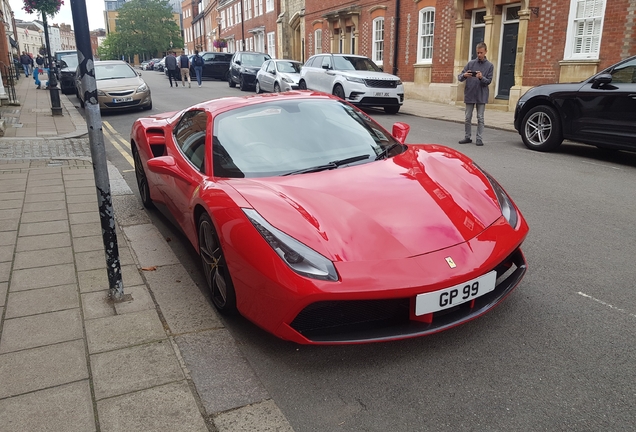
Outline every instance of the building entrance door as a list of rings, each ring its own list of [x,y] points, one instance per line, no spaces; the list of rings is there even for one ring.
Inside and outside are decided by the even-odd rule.
[[[502,99],[508,99],[510,94],[510,89],[514,84],[514,76],[516,57],[516,53],[519,23],[510,23],[503,26],[503,34],[499,75],[499,80],[497,98]]]

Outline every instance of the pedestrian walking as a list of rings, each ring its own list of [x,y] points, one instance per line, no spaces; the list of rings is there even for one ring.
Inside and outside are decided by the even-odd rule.
[[[204,63],[204,62],[203,58],[199,55],[199,51],[195,49],[195,53],[192,59],[192,62],[196,77],[197,82],[199,87],[203,86],[202,85],[202,71]]]
[[[467,144],[472,142],[471,135],[471,126],[473,111],[476,107],[478,125],[476,135],[476,146],[483,146],[484,117],[485,106],[488,101],[489,95],[489,89],[488,87],[492,80],[494,66],[486,59],[487,47],[485,43],[481,42],[476,45],[477,58],[469,61],[458,76],[459,83],[466,81],[464,92],[465,114],[465,138],[459,141],[460,144]]]
[[[179,61],[179,65],[181,77],[181,81],[184,88],[185,86],[185,80],[187,79],[188,83],[188,87],[191,87],[190,66],[190,61],[187,55],[183,51],[178,60]]]
[[[173,87],[173,78],[174,80],[174,85],[178,88],[178,76],[177,74],[179,69],[177,66],[177,60],[172,51],[170,51],[165,59],[165,67],[168,72],[168,76],[170,84],[170,87]]]
[[[21,56],[20,57],[20,62],[22,66],[25,73],[25,76],[28,77],[30,73],[30,66],[32,62],[32,60],[30,56],[24,51],[23,51]]]

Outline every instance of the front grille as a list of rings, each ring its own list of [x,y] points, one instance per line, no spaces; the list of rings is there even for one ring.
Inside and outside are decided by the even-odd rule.
[[[125,91],[118,91],[108,92],[108,94],[109,96],[118,97],[128,96],[134,94],[134,90],[127,90]]]
[[[427,335],[467,321],[486,312],[498,304],[520,281],[526,270],[526,262],[519,248],[495,269],[497,273],[497,280],[495,290],[474,300],[474,303],[468,302],[452,308],[433,313],[433,318],[431,323],[410,320],[411,298],[372,300],[323,301],[310,304],[301,311],[291,323],[291,327],[311,341],[327,343],[350,342],[358,342],[389,339],[398,337]]]
[[[124,107],[130,107],[140,105],[138,104],[142,101],[140,100],[132,100],[134,101],[115,103],[106,103],[104,104],[108,107],[115,108],[115,107],[119,108]]]
[[[369,79],[365,79],[365,83],[367,87],[378,88],[397,88],[399,80],[387,80]]]
[[[398,99],[395,97],[364,97],[358,103],[359,105],[376,106],[386,106],[399,105]]]

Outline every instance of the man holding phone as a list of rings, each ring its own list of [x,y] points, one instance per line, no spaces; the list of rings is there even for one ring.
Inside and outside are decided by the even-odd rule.
[[[488,87],[492,80],[494,67],[486,58],[487,48],[485,42],[481,42],[476,45],[477,58],[469,61],[458,76],[458,81],[462,82],[466,81],[464,92],[465,114],[465,138],[459,141],[460,144],[465,144],[472,143],[471,134],[471,126],[473,111],[476,107],[478,124],[476,135],[476,146],[483,146],[482,136],[484,128],[484,118],[485,106],[488,101],[489,93]]]

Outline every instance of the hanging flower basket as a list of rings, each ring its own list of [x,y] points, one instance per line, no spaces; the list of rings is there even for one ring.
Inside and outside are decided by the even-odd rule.
[[[64,3],[64,0],[23,0],[24,5],[23,8],[28,14],[31,14],[41,12],[51,16],[53,16],[59,11],[61,7]]]
[[[213,46],[216,48],[225,48],[227,47],[227,43],[226,39],[215,39],[213,42]]]

